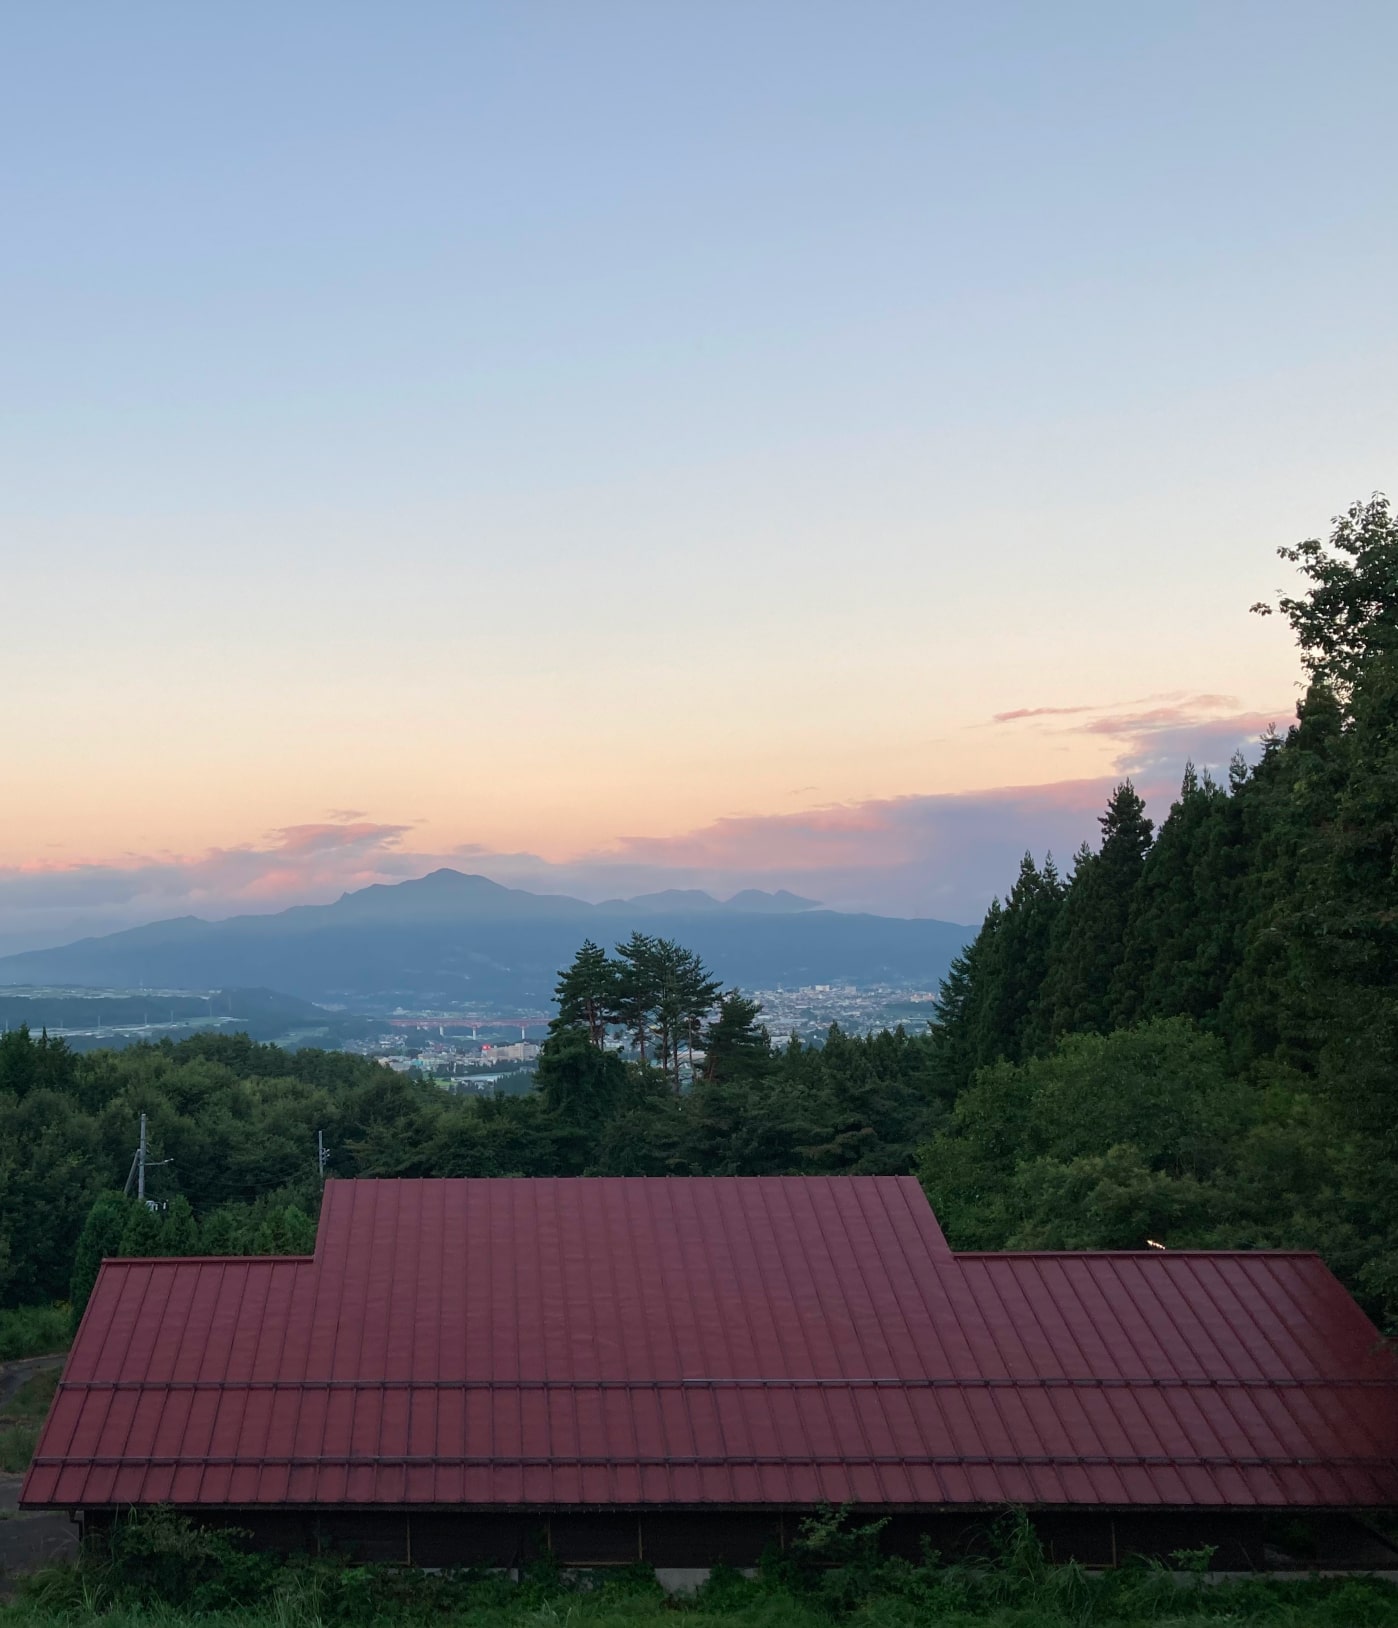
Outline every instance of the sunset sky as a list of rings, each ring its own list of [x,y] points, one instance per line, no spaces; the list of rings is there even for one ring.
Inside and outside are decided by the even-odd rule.
[[[1274,553],[1392,478],[1398,426],[1398,102],[1391,93],[1398,10],[1389,0],[942,4],[749,0],[191,6],[12,7],[3,20],[0,519],[5,621],[0,646],[0,951],[172,915],[272,909],[446,864],[593,899],[669,885],[788,886],[836,905],[974,921],[1029,846],[1069,858],[1119,775],[1133,774],[1162,818],[1186,758],[1218,765],[1295,707],[1298,667],[1285,625],[1247,612],[1288,580]]]

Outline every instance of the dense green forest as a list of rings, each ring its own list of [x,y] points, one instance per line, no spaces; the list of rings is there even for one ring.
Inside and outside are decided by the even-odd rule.
[[[560,1023],[541,1057],[534,1090],[523,1096],[464,1098],[347,1054],[283,1050],[237,1037],[201,1035],[185,1041],[76,1055],[59,1043],[14,1030],[0,1042],[0,1304],[17,1306],[73,1295],[79,1305],[103,1254],[297,1250],[310,1246],[318,1200],[316,1131],[330,1147],[328,1173],[341,1176],[428,1176],[909,1170],[937,1119],[930,1038],[895,1033],[854,1040],[834,1033],[822,1048],[771,1049],[751,1004],[730,995],[696,1038],[708,1057],[693,1086],[677,1096],[672,1066],[625,1061],[592,1045],[585,1031]],[[148,1193],[167,1208],[152,1212],[122,1197],[142,1111],[148,1116],[151,1157],[171,1161],[150,1171]]]
[[[1381,496],[1340,516],[1331,537],[1280,551],[1301,573],[1304,592],[1282,599],[1309,681],[1295,728],[1265,740],[1255,767],[1235,759],[1224,784],[1191,770],[1157,834],[1130,784],[1119,787],[1104,815],[1099,849],[1078,852],[1068,878],[1029,857],[944,986],[935,1037],[937,1089],[953,1108],[921,1155],[920,1172],[945,1227],[961,1247],[1191,1245],[1316,1247],[1375,1311],[1398,1311],[1398,704],[1398,522]]]
[[[559,1013],[528,1095],[466,1100],[344,1054],[282,1050],[223,1035],[83,1055],[19,1030],[0,1039],[0,1306],[85,1297],[103,1253],[305,1249],[318,1203],[316,1131],[325,1133],[332,1175],[919,1173],[954,1244],[963,1247],[1289,1246],[1319,1249],[1377,1315],[1398,1312],[1398,554],[1398,522],[1378,497],[1341,516],[1330,538],[1283,550],[1305,590],[1283,600],[1309,680],[1297,725],[1218,782],[1191,769],[1157,833],[1129,783],[1112,795],[1098,848],[1083,847],[1066,873],[1029,858],[945,983],[933,1025],[855,1039],[833,1028],[821,1046],[771,1047],[755,1006],[673,942],[636,935],[612,955],[588,943],[559,980]],[[156,1212],[121,1198],[141,1112],[149,1117]],[[626,1036],[632,1061],[607,1044]]]

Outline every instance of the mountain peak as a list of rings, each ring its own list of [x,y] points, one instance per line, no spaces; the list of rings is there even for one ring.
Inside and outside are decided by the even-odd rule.
[[[636,915],[688,915],[722,910],[723,906],[707,892],[695,889],[668,889],[627,898],[610,898],[596,905],[596,910],[610,914],[621,913]]]
[[[545,1009],[558,976],[585,938],[611,944],[637,929],[680,940],[734,985],[759,989],[819,982],[906,983],[933,988],[974,932],[954,924],[840,913],[789,892],[746,889],[721,902],[702,890],[676,889],[596,906],[567,896],[537,894],[445,866],[425,876],[363,888],[332,903],[210,922],[192,918],[161,922],[70,945],[0,957],[0,983],[120,988],[274,988],[310,1001],[525,1011]]]
[[[371,921],[407,925],[468,915],[474,919],[502,919],[547,916],[556,918],[591,912],[592,907],[566,895],[542,894],[505,886],[483,875],[441,867],[423,876],[396,883],[377,883],[344,895],[330,908],[337,920]]]
[[[771,893],[749,887],[733,895],[726,902],[727,908],[750,913],[791,913],[822,908],[820,901],[804,898],[783,888]]]

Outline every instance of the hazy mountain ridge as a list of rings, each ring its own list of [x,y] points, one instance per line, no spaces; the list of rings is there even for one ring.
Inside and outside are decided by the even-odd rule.
[[[822,908],[819,901],[806,899],[783,889],[771,894],[755,889],[743,890],[723,902],[704,891],[692,889],[669,889],[628,899],[607,899],[592,908],[605,913],[675,915],[728,911],[749,914],[795,913]]]
[[[267,985],[310,1000],[345,1001],[370,1008],[399,1002],[545,1005],[557,974],[586,936],[608,944],[636,929],[680,939],[703,955],[725,981],[752,987],[828,982],[934,985],[973,930],[957,924],[835,912],[789,893],[747,890],[724,902],[696,890],[675,890],[594,905],[568,896],[536,894],[445,868],[400,884],[376,884],[329,903],[213,922],[187,916],[48,949],[0,957],[0,984],[201,988]]]

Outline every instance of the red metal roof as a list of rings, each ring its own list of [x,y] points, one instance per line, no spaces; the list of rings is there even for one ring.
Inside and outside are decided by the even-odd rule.
[[[23,1490],[27,1505],[195,1504],[831,1504],[1398,1505],[1398,1369],[1368,1320],[1316,1256],[1289,1253],[951,1254],[917,1183],[909,1177],[377,1181],[327,1183],[315,1257],[105,1262]]]

